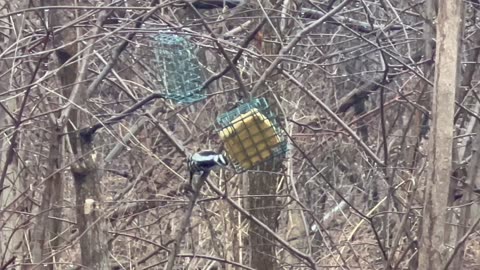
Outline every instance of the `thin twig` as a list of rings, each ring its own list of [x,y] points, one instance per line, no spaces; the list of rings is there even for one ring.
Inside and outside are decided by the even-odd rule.
[[[86,90],[86,97],[91,96],[97,89],[100,84],[113,68],[118,60],[121,54],[127,47],[136,35],[137,31],[133,31],[128,34],[122,43],[113,51],[111,59],[109,62],[95,79],[88,87]],[[160,8],[160,6],[156,6],[143,14],[138,16],[135,23],[135,28],[139,29],[142,25],[148,18],[154,14],[154,12]],[[58,122],[61,123],[65,123],[68,119],[73,106],[68,106],[62,113]],[[72,97],[76,97],[77,93],[72,92]],[[69,98],[73,101],[75,99]],[[95,130],[92,131],[95,132]]]
[[[294,37],[287,45],[280,50],[279,54],[266,70],[264,71],[262,75],[256,83],[253,88],[251,92],[255,93],[265,82],[267,79],[273,72],[277,67],[287,56],[290,50],[294,48],[296,44],[310,32],[317,28],[320,25],[335,14],[341,10],[353,0],[346,0],[327,13],[322,17],[314,22],[310,25],[299,32]]]
[[[198,179],[198,180],[193,183],[191,192],[190,200],[183,218],[179,226],[174,242],[174,246],[169,255],[167,263],[164,269],[167,270],[172,270],[175,264],[175,259],[179,252],[181,243],[184,237],[192,215],[193,209],[200,194],[202,186],[207,180],[210,171],[205,171]]]
[[[475,221],[474,223],[468,230],[465,234],[457,243],[452,253],[448,259],[443,269],[446,270],[448,270],[448,268],[451,263],[455,257],[456,254],[460,248],[465,242],[475,229],[480,222],[480,215]]]
[[[90,127],[86,128],[81,131],[82,134],[87,134],[92,135],[99,129],[116,123],[128,116],[131,116],[133,112],[134,112],[140,109],[145,105],[153,100],[164,97],[162,94],[158,93],[153,93],[133,105],[118,115],[110,118],[102,122],[97,123]]]
[[[17,256],[13,256],[2,265],[0,266],[0,270],[6,270],[9,265],[15,263],[16,257]]]
[[[223,197],[230,205],[238,211],[246,218],[260,227],[268,233],[287,250],[291,253],[298,258],[303,260],[307,262],[312,269],[317,269],[315,262],[312,257],[304,253],[293,247],[284,240],[277,234],[269,228],[269,227],[247,211],[224,193],[215,185],[211,181],[207,179],[206,182],[211,189],[218,195]]]
[[[244,50],[255,37],[260,30],[267,21],[265,17],[255,28],[251,33],[249,33],[242,43],[237,53],[232,60],[233,65],[234,64],[235,66],[245,50]],[[203,83],[202,88],[203,89],[207,88],[211,83],[217,80],[223,76],[229,71],[230,71],[232,67],[233,66],[229,65],[228,66],[224,68],[221,72],[218,73],[213,75],[209,78]]]
[[[202,24],[209,33],[213,39],[214,43],[216,44],[218,49],[226,61],[228,65],[232,71],[235,78],[238,84],[239,88],[243,95],[243,98],[248,98],[249,94],[244,84],[237,67],[235,65],[226,52],[224,48],[213,31],[211,29],[206,22],[203,17],[193,5],[191,2],[187,2],[198,17],[199,17]]]
[[[39,58],[36,64],[34,72],[31,76],[29,84],[30,86],[25,91],[24,97],[20,106],[14,125],[14,131],[12,137],[11,137],[9,146],[7,150],[6,156],[2,170],[0,178],[0,187],[3,187],[4,183],[8,170],[8,168],[13,160],[15,153],[15,149],[17,145],[17,139],[19,135],[20,127],[22,121],[21,120],[31,91],[33,87],[33,82],[35,81],[37,73],[38,73],[42,64],[48,57],[51,53],[47,53]],[[48,42],[48,38],[51,32],[47,32],[43,50],[47,47]],[[0,196],[2,195],[3,189],[0,192]]]

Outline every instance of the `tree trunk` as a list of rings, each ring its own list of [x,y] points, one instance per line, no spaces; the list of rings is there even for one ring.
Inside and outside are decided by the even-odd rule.
[[[423,37],[425,41],[424,46],[424,59],[428,60],[423,67],[423,72],[428,79],[431,80],[435,71],[435,66],[432,60],[433,60],[435,45],[435,31],[434,22],[437,11],[437,0],[426,0],[424,16],[425,16],[425,21],[423,25]],[[419,162],[421,154],[420,151],[421,142],[429,132],[427,122],[423,120],[430,118],[423,111],[413,108],[414,112],[413,125],[411,132],[413,138],[412,143],[413,147],[406,148],[409,152],[407,161],[412,171],[415,172]],[[418,99],[418,104],[431,112],[432,88],[427,82],[424,82],[422,91],[420,93]],[[417,252],[409,262],[409,267],[416,270],[418,267],[419,257]],[[420,228],[418,231],[420,238],[422,232]],[[420,224],[423,223],[421,219]]]
[[[419,269],[442,269],[445,260],[451,252],[446,245],[448,238],[445,234],[445,230],[450,182],[452,153],[454,106],[456,88],[458,84],[459,62],[459,50],[461,42],[462,28],[463,1],[440,1],[437,28],[437,38],[436,69],[434,83],[433,106],[432,111],[433,121],[430,148],[428,177],[424,200],[424,204],[422,234],[420,239],[419,262]]]
[[[49,216],[60,218],[62,215],[62,209],[61,205],[63,200],[64,186],[63,173],[59,171],[62,167],[64,154],[63,131],[63,127],[57,125],[55,118],[60,115],[55,114],[54,118],[50,120],[51,132],[49,142],[49,151],[47,173],[50,177],[45,182],[45,188],[42,195],[41,203],[32,236],[32,262],[36,263],[41,262],[46,263],[48,269],[54,269],[53,261],[54,257],[48,255],[54,253],[60,246],[60,237],[58,237],[61,232],[61,219],[49,218]],[[57,74],[58,84],[61,89],[65,89],[63,94],[67,100],[76,76],[77,66],[74,64],[60,68]],[[43,17],[50,27],[56,27],[68,22],[67,12],[56,9],[52,9]],[[66,29],[54,39],[54,47],[60,46],[62,41],[65,43],[75,40],[76,34],[74,29]],[[44,0],[40,3],[44,6],[54,6],[59,4],[57,0]],[[65,60],[57,56],[57,64],[54,68],[62,66]],[[77,53],[76,46],[68,46],[69,54]],[[55,105],[55,101],[50,103]],[[58,108],[49,108],[53,110]]]
[[[93,134],[79,134],[75,137],[78,148],[77,157],[81,157],[71,168],[74,179],[75,192],[76,196],[76,209],[77,223],[80,234],[80,242],[82,265],[95,269],[104,270],[110,270],[108,241],[107,236],[107,225],[101,210],[102,202],[101,184],[100,186],[101,176],[96,158],[96,153],[93,146]]]
[[[63,175],[60,171],[63,160],[63,136],[58,128],[53,128],[50,136],[49,153],[47,175],[50,176],[45,182],[45,188],[42,196],[42,200],[38,214],[37,221],[34,228],[32,238],[32,262],[37,263],[41,262],[46,264],[47,269],[54,269],[53,261],[55,257],[49,256],[51,248],[53,253],[60,247],[60,237],[58,237],[61,231],[61,223],[60,219],[53,219],[48,217],[51,216],[61,218],[62,214],[62,209],[61,205],[63,200],[64,185],[63,184]]]
[[[81,132],[82,128],[88,127],[88,116],[80,110],[73,107],[68,115],[68,119],[73,124],[68,126],[70,133],[69,139],[76,162],[71,167],[74,182],[76,198],[76,215],[77,223],[80,235],[80,244],[82,265],[95,269],[104,270],[110,270],[108,238],[107,221],[104,216],[102,208],[103,204],[101,184],[102,177],[101,170],[99,165],[100,161],[94,148],[93,142],[94,132]],[[75,84],[82,85],[82,81],[85,79],[89,60],[93,46],[90,46],[85,52],[77,73],[78,74]],[[80,106],[86,106],[87,95],[85,92],[86,88],[73,89],[70,99]],[[98,16],[98,21],[103,21],[107,14],[101,12]]]
[[[280,212],[278,206],[276,195],[278,180],[278,175],[274,173],[280,170],[280,164],[276,164],[266,163],[258,169],[268,173],[250,173],[248,176],[248,193],[251,197],[248,203],[248,208],[250,209],[250,213],[275,232],[278,228],[278,219]],[[278,269],[278,266],[274,238],[261,227],[251,221],[248,233],[249,236],[251,267],[255,269],[270,270]],[[257,40],[257,49],[269,56],[278,54],[279,46],[275,43],[263,43],[263,35],[268,40],[278,40],[279,38],[273,28],[279,29],[280,19],[272,20],[273,25],[266,25],[262,34],[262,39]],[[277,0],[262,1],[263,6],[270,7],[275,6]],[[258,92],[268,91],[265,85],[260,88]],[[264,70],[266,66],[260,66],[257,70]],[[270,100],[269,105],[276,104]],[[260,16],[265,15],[260,12]],[[251,93],[254,95],[259,93]],[[273,106],[271,109],[275,111]]]
[[[87,115],[77,108],[77,106],[86,108],[87,95],[85,81],[87,74],[90,58],[96,38],[85,39],[89,41],[82,55],[78,57],[79,61],[74,61],[58,71],[57,75],[60,86],[74,85],[70,87],[60,87],[65,90],[62,94],[75,106],[68,106],[54,122],[55,127],[52,136],[50,148],[50,171],[61,164],[59,159],[63,151],[61,147],[61,138],[57,133],[63,133],[67,130],[69,143],[74,162],[71,166],[71,171],[73,176],[76,199],[76,221],[79,232],[81,257],[81,264],[89,269],[110,270],[107,226],[102,209],[101,175],[93,144],[93,133],[86,132],[80,133],[81,128],[88,126]],[[61,186],[54,185],[62,182],[61,176],[54,176],[47,185],[45,192],[51,191],[53,195],[49,198],[50,194],[46,195],[42,203],[42,207],[52,206],[61,199]],[[72,20],[67,11],[59,9],[52,9],[47,20],[50,26],[60,26]],[[80,36],[77,32],[82,30],[68,27],[54,38],[54,47],[74,41]],[[74,55],[79,51],[79,44],[74,43],[55,52],[59,65],[64,65]],[[53,0],[43,0],[42,5],[66,5],[65,1]],[[97,21],[100,26],[105,19],[107,12],[98,13]],[[99,25],[90,35],[95,38],[102,31]],[[69,1],[69,5],[76,5],[76,1]],[[53,226],[53,230],[58,230],[60,226]],[[39,225],[48,225],[48,223]],[[41,232],[41,228],[37,229]]]
[[[465,182],[466,186],[462,197],[459,204],[461,205],[460,212],[457,222],[455,222],[459,225],[455,227],[456,234],[452,234],[452,238],[456,240],[454,246],[465,234],[470,225],[471,216],[471,209],[479,204],[476,203],[472,204],[473,195],[471,187],[476,187],[475,183],[476,179],[480,176],[480,127],[477,122],[475,126],[475,131],[476,135],[473,141],[472,151],[472,157],[469,166],[468,172],[468,176]],[[463,259],[465,251],[465,243],[461,244],[458,248],[451,264],[451,269],[462,269],[463,263]]]
[[[23,221],[21,214],[24,210],[17,199],[25,189],[26,184],[19,175],[18,152],[20,141],[20,136],[7,136],[3,133],[0,139],[0,145],[3,149],[0,153],[0,190],[0,268],[7,261],[14,258],[16,263],[22,262],[24,231],[21,227]],[[16,17],[12,20],[8,15],[0,19],[1,25],[10,25],[13,21],[15,29],[5,27],[1,30],[0,37],[1,47],[5,48],[15,43],[17,39],[23,38],[19,33],[23,32],[23,16]],[[2,101],[3,106],[0,110],[0,130],[6,130],[16,123],[9,115],[18,110],[16,98],[6,101]],[[3,78],[0,81],[0,94],[10,90],[11,81],[4,78],[11,78],[13,67],[17,64],[15,61],[2,59],[0,62],[0,72]],[[8,1],[0,0],[0,16],[13,10],[24,8],[26,5],[26,1],[17,1],[10,3]],[[20,127],[14,131],[20,133]],[[8,115],[3,108],[9,111]],[[4,211],[7,206],[9,211]]]
[[[0,267],[6,261],[13,257],[17,257],[17,262],[21,260],[22,249],[20,247],[23,241],[23,230],[20,229],[21,221],[21,215],[15,212],[22,210],[19,207],[18,202],[14,202],[24,189],[23,182],[19,180],[18,167],[17,147],[14,147],[11,154],[7,151],[2,151],[0,158],[0,170],[6,170],[4,176],[2,175],[3,184],[0,187],[1,192],[0,197],[0,209],[2,210],[0,213]],[[2,149],[9,149],[12,142],[9,139],[2,136],[0,143]],[[7,117],[2,117],[0,124],[0,128],[11,126],[11,123]],[[15,111],[16,107],[15,101],[14,99],[7,103],[6,108],[10,111]],[[10,211],[3,211],[8,206]]]
[[[302,208],[298,209],[300,205],[291,203],[288,207],[287,222],[287,232],[286,239],[293,239],[290,244],[294,247],[302,251],[306,251],[307,255],[311,253],[311,244],[310,237],[308,234],[308,229],[305,216]],[[296,187],[297,181],[295,181],[293,160],[288,160],[287,165],[288,179],[289,189],[291,189],[291,195],[297,200],[301,201],[299,193]],[[293,265],[297,262],[297,259],[292,256],[288,256],[285,261]],[[285,124],[288,125],[286,129],[290,135],[293,131],[292,125]]]
[[[267,225],[271,230],[276,231],[278,224],[277,220],[279,215],[279,211],[277,206],[275,194],[276,194],[277,178],[275,174],[259,173],[251,173],[249,176],[249,195],[252,196],[249,202],[250,213],[257,218],[263,223]],[[278,269],[275,248],[275,241],[273,237],[261,227],[252,222],[251,221],[249,231],[249,239],[251,251],[251,267],[255,269],[270,270]],[[259,170],[272,171],[272,166],[263,166],[265,167]]]

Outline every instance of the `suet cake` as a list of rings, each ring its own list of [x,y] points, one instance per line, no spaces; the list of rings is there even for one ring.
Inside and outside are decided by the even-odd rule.
[[[232,160],[236,161],[240,166],[247,170],[264,161],[269,159],[273,154],[273,149],[281,143],[281,139],[271,121],[255,107],[249,111],[239,116],[232,121],[230,125],[220,130],[219,135],[225,144],[225,150]]]

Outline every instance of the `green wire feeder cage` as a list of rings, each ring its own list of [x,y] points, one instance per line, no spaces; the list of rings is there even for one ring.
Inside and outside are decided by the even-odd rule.
[[[225,146],[225,150],[237,172],[241,172],[254,169],[258,166],[268,161],[275,163],[283,160],[287,151],[287,143],[283,132],[278,123],[265,98],[255,99],[248,103],[243,104],[231,111],[223,114],[217,118],[217,122],[220,127],[219,131],[219,135]]]
[[[179,103],[192,103],[207,98],[202,88],[203,79],[202,78],[202,70],[199,62],[196,56],[195,49],[195,45],[184,37],[173,34],[166,33],[162,33],[155,36],[154,43],[154,51],[155,57],[153,64],[155,69],[154,82],[157,87],[159,87],[160,91],[166,98]]]

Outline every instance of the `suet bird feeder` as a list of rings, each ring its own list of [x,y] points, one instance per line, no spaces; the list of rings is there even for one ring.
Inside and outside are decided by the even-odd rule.
[[[284,158],[287,148],[286,142],[284,138],[284,134],[277,121],[265,98],[260,98],[247,103],[243,104],[231,111],[223,114],[217,118],[217,122],[220,127],[219,131],[219,135],[225,146],[225,151],[228,155],[237,172],[254,169],[259,165],[268,161],[277,162]]]
[[[161,33],[156,36],[154,40],[154,51],[155,59],[153,60],[154,74],[154,83],[159,88],[158,91],[163,94],[166,98],[179,103],[192,103],[206,98],[206,95],[202,89],[202,70],[195,51],[195,45],[184,37],[170,33]]]

